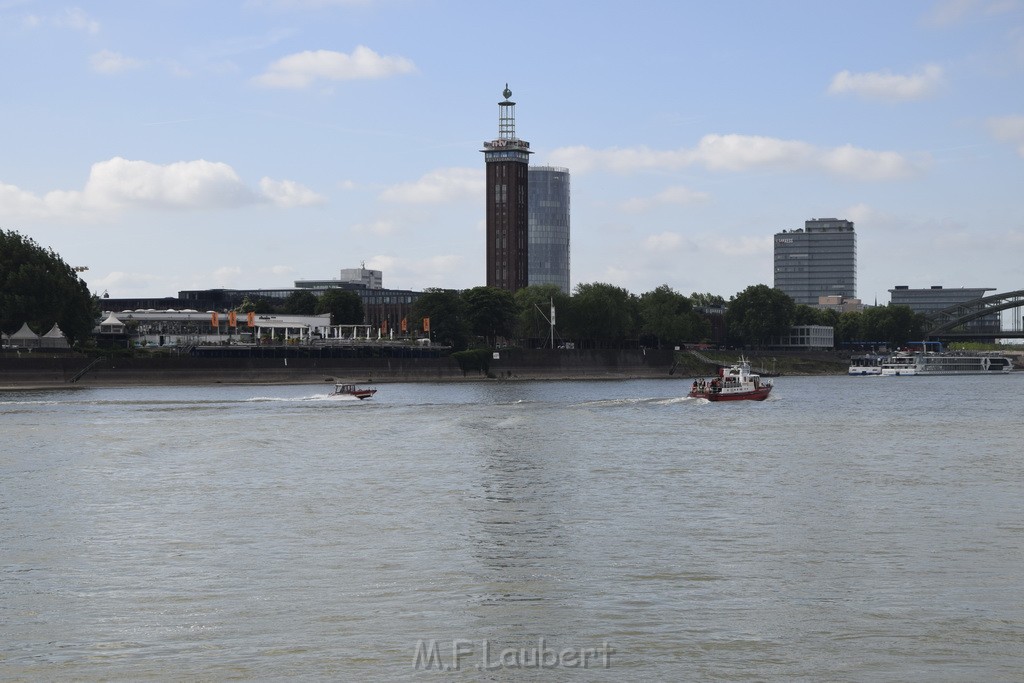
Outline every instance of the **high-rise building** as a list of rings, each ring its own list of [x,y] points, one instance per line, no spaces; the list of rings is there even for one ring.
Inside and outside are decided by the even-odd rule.
[[[506,84],[503,94],[505,99],[499,103],[498,138],[483,143],[486,169],[486,285],[508,290],[513,292],[528,285],[529,252],[528,197],[529,142],[516,138],[515,125],[515,103],[509,99],[512,93]]]
[[[529,181],[528,204],[529,253],[528,285],[555,284],[566,294],[570,294],[570,178],[568,169],[548,166],[530,167],[528,175]]]
[[[804,229],[786,230],[774,235],[774,287],[787,294],[798,304],[817,306],[820,297],[839,296],[849,299],[856,298],[856,236],[853,222],[834,218],[806,220]]]
[[[894,305],[903,305],[908,307],[915,313],[931,315],[950,307],[987,296],[987,292],[994,291],[994,288],[977,287],[973,288],[947,288],[937,285],[926,288],[911,288],[906,285],[898,285],[889,290],[891,296],[890,303]],[[976,333],[990,333],[997,334],[1001,329],[1001,317],[998,311],[967,322],[964,326],[966,330]]]

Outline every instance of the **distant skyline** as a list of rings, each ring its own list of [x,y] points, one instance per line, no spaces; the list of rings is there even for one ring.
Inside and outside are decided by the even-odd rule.
[[[243,0],[219,2],[130,3],[0,0],[0,48],[5,105],[0,109],[0,229],[18,231],[78,267],[91,290],[115,297],[171,296],[186,289],[291,287],[296,279],[328,279],[360,264],[383,271],[385,288],[472,287],[485,284],[485,180],[481,144],[497,134],[498,103],[507,82],[516,103],[516,133],[531,143],[531,165],[565,166],[572,176],[571,285],[603,281],[639,294],[665,283],[681,293],[710,292],[728,298],[752,284],[773,284],[773,234],[830,216],[855,222],[858,250],[857,294],[865,303],[886,302],[893,286],[993,287],[996,293],[1024,288],[1024,1],[964,0],[838,3],[520,1],[511,15],[502,4],[447,0]]]

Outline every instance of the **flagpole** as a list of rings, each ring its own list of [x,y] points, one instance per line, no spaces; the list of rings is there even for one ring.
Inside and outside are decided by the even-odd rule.
[[[555,309],[553,303],[553,298],[549,299],[550,305],[550,310],[551,314],[550,321],[550,337],[551,349],[554,350],[554,337],[555,315]]]

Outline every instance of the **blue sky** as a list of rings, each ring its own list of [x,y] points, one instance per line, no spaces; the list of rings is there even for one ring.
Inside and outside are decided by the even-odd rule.
[[[174,296],[180,289],[291,287],[295,279],[323,279],[360,264],[383,271],[386,288],[474,287],[485,283],[483,141],[497,136],[498,102],[507,81],[517,105],[517,134],[532,143],[532,163],[565,166],[572,175],[572,283],[608,282],[640,295],[664,283],[685,294],[697,291],[730,296],[755,283],[772,284],[772,234],[817,217],[853,219],[858,236],[858,295],[866,302],[887,303],[892,286],[994,287],[998,292],[1024,288],[1024,4],[1020,0],[701,2],[382,0],[255,0],[108,2],[0,1],[0,132],[0,228],[25,234],[79,267],[92,291],[117,297]]]

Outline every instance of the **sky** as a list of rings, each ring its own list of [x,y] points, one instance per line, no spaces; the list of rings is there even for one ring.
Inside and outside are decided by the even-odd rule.
[[[187,289],[293,287],[295,280],[337,278],[342,268],[381,269],[385,288],[469,288],[485,284],[484,141],[498,137],[498,105],[507,82],[516,103],[516,134],[532,145],[531,165],[565,166],[571,174],[571,283],[610,283],[638,295],[664,284],[683,294],[707,292],[728,298],[755,284],[773,285],[773,235],[825,216],[852,220],[858,237],[858,296],[866,303],[887,303],[893,286],[992,287],[996,294],[1024,287],[1024,0],[702,1],[520,0],[510,3],[464,0],[172,0],[78,2],[0,0],[0,229],[19,232],[78,267],[92,292],[117,298],[174,296]]]

